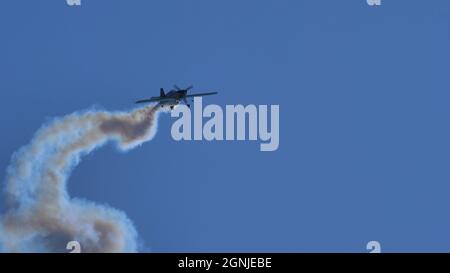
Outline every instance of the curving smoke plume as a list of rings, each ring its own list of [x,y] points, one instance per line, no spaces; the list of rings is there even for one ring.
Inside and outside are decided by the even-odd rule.
[[[65,252],[67,242],[74,240],[79,242],[83,252],[137,252],[137,233],[132,223],[123,212],[103,205],[69,197],[66,188],[66,184],[72,170],[78,163],[82,155],[87,154],[111,140],[116,140],[120,150],[127,150],[153,138],[156,131],[159,112],[157,106],[149,106],[131,111],[114,113],[103,111],[90,111],[72,114],[55,120],[39,129],[30,144],[23,147],[13,155],[12,162],[7,170],[6,189],[6,212],[0,219],[0,248],[3,247],[3,251],[24,252]]]

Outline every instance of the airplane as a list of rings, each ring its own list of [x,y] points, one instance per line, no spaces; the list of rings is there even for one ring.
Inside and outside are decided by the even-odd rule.
[[[193,87],[192,85],[184,89],[179,88],[177,85],[173,85],[175,89],[173,89],[167,93],[165,93],[163,88],[160,88],[160,96],[156,97],[152,97],[148,99],[144,99],[136,101],[136,103],[140,103],[157,102],[160,107],[169,106],[172,111],[174,106],[178,105],[181,100],[189,107],[191,107],[186,98],[192,98],[192,97],[212,95],[218,94],[218,92],[212,92],[192,94],[187,94]]]

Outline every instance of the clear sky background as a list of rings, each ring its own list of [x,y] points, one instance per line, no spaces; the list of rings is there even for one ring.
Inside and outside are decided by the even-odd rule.
[[[247,1],[168,1],[82,0],[82,7],[68,7],[64,1],[7,0],[1,2],[0,11],[0,174],[3,178],[12,153],[29,142],[34,132],[48,119],[94,106],[109,110],[128,110],[136,99],[157,95],[160,87],[195,85],[194,91],[218,91],[219,95],[203,99],[206,104],[280,104],[280,146],[277,152],[259,152],[259,142],[174,141],[169,133],[173,119],[168,115],[161,115],[158,132],[153,141],[124,154],[110,144],[87,156],[75,170],[69,181],[70,195],[110,205],[124,211],[135,224],[145,251],[164,252],[308,252],[339,251],[364,252],[368,241],[379,240],[383,251],[450,251],[450,52],[450,0],[382,1],[382,7],[369,7],[364,0]]]

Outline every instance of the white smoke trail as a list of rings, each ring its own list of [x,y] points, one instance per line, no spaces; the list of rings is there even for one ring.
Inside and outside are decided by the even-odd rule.
[[[69,197],[66,188],[67,181],[73,167],[77,165],[81,157],[111,140],[116,140],[120,149],[127,150],[153,138],[156,130],[159,111],[157,106],[149,106],[128,112],[113,113],[102,111],[89,111],[82,113],[75,113],[53,121],[39,129],[30,144],[22,148],[13,155],[12,161],[7,170],[6,189],[6,201],[7,211],[0,219],[0,246],[3,245],[4,251],[21,252],[65,252],[67,242],[74,240],[79,242],[83,252],[137,252],[137,233],[133,225],[123,212],[106,206]]]

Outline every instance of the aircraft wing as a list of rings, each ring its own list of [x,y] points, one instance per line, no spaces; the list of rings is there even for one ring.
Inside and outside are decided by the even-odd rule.
[[[206,93],[201,93],[186,95],[186,97],[194,97],[201,96],[214,95],[219,93],[217,92],[208,92]]]
[[[136,101],[136,103],[140,103],[153,102],[160,102],[173,100],[171,98],[159,97],[152,97],[148,99],[144,99]]]

